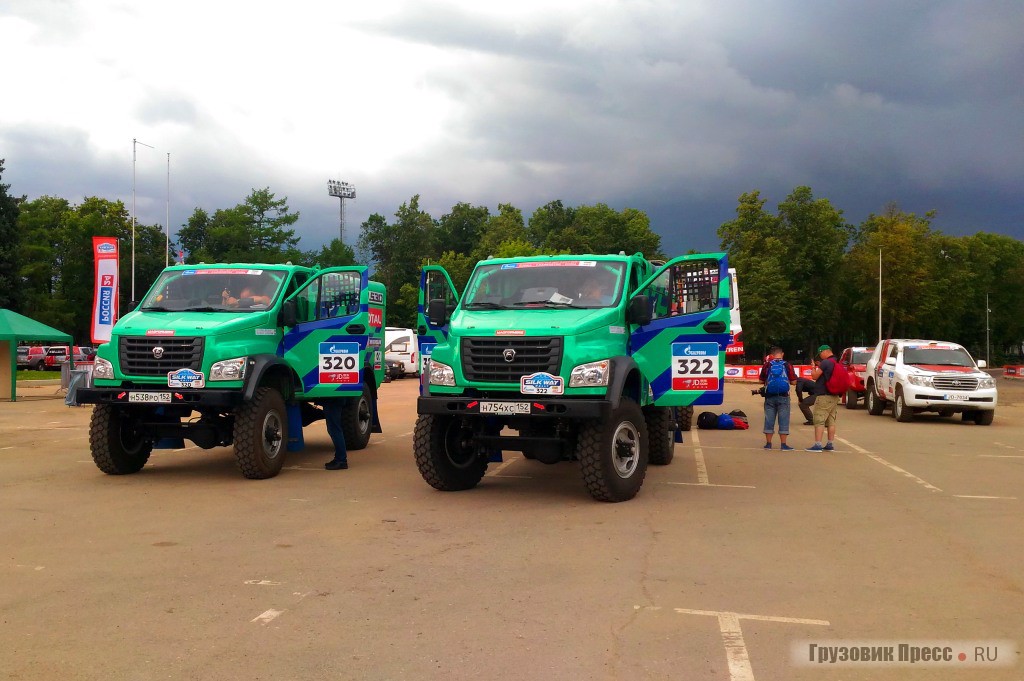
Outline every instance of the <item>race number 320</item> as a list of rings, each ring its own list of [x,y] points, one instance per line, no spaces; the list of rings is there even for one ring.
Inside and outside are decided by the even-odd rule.
[[[359,384],[359,344],[350,342],[319,343],[319,383],[336,384]]]
[[[720,383],[720,372],[719,347],[718,343],[672,343],[672,389],[684,391],[699,391],[718,390]]]

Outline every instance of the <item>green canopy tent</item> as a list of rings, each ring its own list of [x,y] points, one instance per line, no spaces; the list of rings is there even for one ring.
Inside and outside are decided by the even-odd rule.
[[[0,309],[0,399],[16,400],[16,376],[17,344],[22,341],[62,341],[72,346],[72,337],[68,334],[7,309]]]

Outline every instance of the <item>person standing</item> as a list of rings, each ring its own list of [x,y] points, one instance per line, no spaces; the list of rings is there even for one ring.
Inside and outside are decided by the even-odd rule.
[[[827,384],[831,378],[836,366],[836,361],[829,345],[825,344],[818,348],[819,363],[812,374],[812,378],[815,382],[815,400],[812,413],[815,435],[815,443],[807,451],[819,452],[824,451],[834,451],[833,441],[835,437],[838,408],[841,399],[840,395],[832,395],[827,388]],[[822,438],[827,429],[827,442],[822,446]]]
[[[348,468],[347,459],[347,449],[342,421],[342,415],[344,410],[345,398],[329,398],[318,401],[324,412],[327,430],[335,449],[334,458],[325,464],[326,470],[344,470]]]
[[[764,392],[764,432],[766,441],[763,449],[770,450],[773,446],[772,441],[777,420],[780,440],[782,451],[791,451],[793,448],[787,444],[790,418],[790,386],[796,382],[797,378],[792,365],[784,359],[784,352],[779,346],[773,346],[770,351],[769,357],[763,366],[759,376]]]

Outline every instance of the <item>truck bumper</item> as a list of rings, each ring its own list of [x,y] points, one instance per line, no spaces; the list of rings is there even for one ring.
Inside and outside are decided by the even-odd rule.
[[[610,417],[612,406],[611,401],[598,399],[529,399],[525,396],[521,399],[509,399],[485,397],[471,397],[438,395],[419,397],[417,403],[417,415],[442,414],[467,417],[522,417],[582,419],[606,419]]]
[[[119,404],[135,406],[163,406],[168,405],[192,407],[196,409],[208,407],[229,410],[242,403],[243,395],[242,390],[220,390],[156,389],[151,387],[129,388],[94,388],[79,388],[76,397],[77,404]]]

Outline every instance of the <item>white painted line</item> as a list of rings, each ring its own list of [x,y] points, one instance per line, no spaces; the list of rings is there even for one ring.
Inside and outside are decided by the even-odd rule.
[[[663,484],[686,486],[722,487],[735,488],[756,489],[756,486],[719,484],[705,483],[672,482],[666,482]]]
[[[198,445],[192,445],[194,446],[183,447],[185,448],[175,449],[171,450],[171,451],[176,452],[181,452],[190,450],[195,449],[199,449]]]
[[[0,448],[0,451],[14,449],[14,447],[12,446],[7,446],[9,447],[4,447]]]
[[[724,611],[710,611],[675,608],[676,613],[697,615],[712,616],[717,618],[723,642],[725,648],[731,681],[754,681],[754,675],[740,625],[741,619],[796,624],[805,624],[823,626],[830,626],[829,621],[797,618],[781,617],[746,614]]]
[[[863,454],[896,472],[897,472],[914,481],[918,484],[933,492],[942,492],[942,490],[915,475],[875,454],[856,445],[842,438],[837,437],[836,440],[845,444],[856,451]]]
[[[270,586],[277,586],[282,585],[282,582],[279,582],[267,580],[247,580],[243,583],[247,585]]]
[[[694,453],[696,464],[699,484],[707,485],[709,481],[708,475],[702,449],[697,431],[695,430],[691,432],[691,437],[693,441],[694,449]]]
[[[260,622],[263,626],[269,623],[285,612],[282,610],[269,609],[250,621],[252,622]]]
[[[312,468],[297,466],[284,466],[283,469],[286,470],[290,470],[313,471],[322,471],[327,469],[317,468]]]
[[[300,502],[307,502],[310,500],[306,499],[297,498],[288,499],[291,501]]]
[[[1018,497],[991,496],[977,495],[952,495],[957,498],[972,499],[993,499],[1012,500],[1016,500]]]
[[[984,454],[980,454],[979,457],[988,458],[1002,458],[1011,459],[1024,458],[1024,455],[998,455]]]
[[[492,471],[485,474],[485,476],[490,477],[495,477],[512,464],[516,462],[521,460],[520,457],[512,457],[499,465]]]

